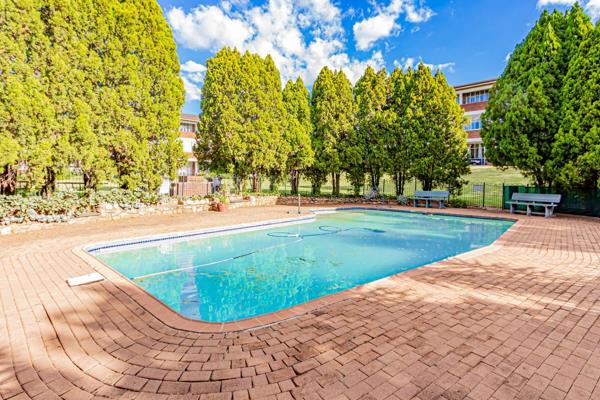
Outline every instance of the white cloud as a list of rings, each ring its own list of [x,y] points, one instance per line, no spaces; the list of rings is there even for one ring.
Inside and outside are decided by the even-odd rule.
[[[422,62],[434,72],[439,69],[439,70],[443,71],[447,70],[448,72],[453,73],[454,71],[455,63],[451,62],[436,64],[427,63],[423,61],[421,57],[416,58],[412,57],[405,57],[398,60],[394,60],[393,65],[402,69],[406,70],[410,68],[414,70],[414,69],[418,67],[418,64]]]
[[[422,7],[418,8],[412,3],[407,3],[405,6],[406,17],[406,21],[414,23],[420,23],[428,21],[431,17],[436,14],[430,8],[426,7]]]
[[[572,5],[578,1],[576,0],[538,0],[537,3],[537,7],[540,8],[553,5],[566,6]]]
[[[238,19],[230,17],[224,13],[224,10],[216,6],[200,6],[194,9],[189,13],[185,13],[180,7],[173,8],[167,12],[167,19],[172,27],[177,41],[190,49],[205,49],[216,50],[224,46],[241,46],[253,33],[251,29],[242,21]]]
[[[551,6],[570,6],[576,3],[576,2],[580,2],[590,16],[594,20],[598,20],[600,17],[600,0],[537,0],[537,7],[540,8]]]
[[[187,77],[183,76],[182,75],[182,80],[184,85],[186,102],[187,101],[200,100],[201,98],[201,88],[197,83],[190,81]]]
[[[204,76],[207,68],[203,65],[190,60],[180,65],[180,71],[186,94],[186,100],[201,100],[201,86],[204,80]]]
[[[167,18],[180,45],[193,50],[205,50],[214,51],[225,45],[237,47],[241,51],[251,51],[263,56],[270,55],[279,69],[283,80],[294,79],[300,75],[308,86],[312,84],[323,66],[344,70],[352,82],[356,81],[368,64],[379,70],[385,64],[381,52],[375,52],[363,59],[351,58],[345,50],[344,31],[341,21],[342,15],[341,10],[330,0],[269,0],[262,6],[252,6],[229,0],[217,6],[201,6],[186,13],[180,8],[173,8],[167,12]],[[181,68],[188,99],[199,99],[199,89],[204,77],[205,67],[188,60]]]
[[[362,50],[368,50],[375,42],[381,38],[390,36],[394,30],[400,29],[396,21],[397,16],[389,14],[380,14],[361,21],[354,24],[353,29],[357,49]]]
[[[357,50],[366,50],[372,47],[378,40],[388,37],[397,33],[401,30],[401,26],[397,21],[404,12],[405,20],[411,23],[421,23],[430,19],[435,13],[428,7],[415,5],[415,0],[391,0],[388,6],[383,8],[376,6],[375,14],[354,24],[353,29]]]
[[[592,18],[592,19],[596,20],[600,19],[600,0],[589,0],[589,1],[586,6],[586,10],[588,13]]]

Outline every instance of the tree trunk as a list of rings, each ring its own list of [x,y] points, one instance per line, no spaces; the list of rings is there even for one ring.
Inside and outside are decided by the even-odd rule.
[[[297,171],[293,171],[290,179],[291,189],[291,194],[296,195],[298,194],[299,189],[299,185],[300,173]]]
[[[89,172],[84,172],[83,176],[84,184],[84,188],[87,189],[95,190],[97,186],[97,183],[92,172],[88,171]]]
[[[339,196],[340,194],[340,173],[334,173],[336,172],[332,173],[332,182],[333,190],[332,192],[333,196]]]
[[[371,178],[371,185],[372,189],[379,191],[380,179],[380,178],[379,174],[375,172],[371,172],[370,176]]]
[[[394,176],[395,186],[396,197],[400,196],[404,194],[405,184],[406,179],[403,173],[399,172],[396,172]]]
[[[14,195],[16,191],[17,177],[16,168],[12,165],[4,165],[4,172],[0,176],[0,194],[7,195]]]
[[[43,186],[42,185],[41,193],[43,197],[48,198],[51,196],[51,195],[55,190],[56,177],[55,172],[51,167],[46,167],[45,170],[45,182]]]
[[[313,195],[319,195],[320,193],[321,186],[314,183],[312,183],[311,186],[311,191]]]
[[[256,193],[260,192],[260,178],[258,173],[253,173],[252,180],[252,190],[255,194]]]
[[[433,184],[432,180],[428,179],[426,179],[422,181],[423,190],[426,191],[431,191],[432,189],[432,184]]]

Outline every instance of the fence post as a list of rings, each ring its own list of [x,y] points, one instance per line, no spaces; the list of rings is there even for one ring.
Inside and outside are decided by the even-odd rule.
[[[504,210],[505,208],[505,203],[504,199],[505,193],[505,184],[503,181],[502,185],[501,204],[501,209]]]
[[[486,188],[486,184],[487,183],[483,182],[482,195],[482,208],[486,209],[485,208],[485,204]]]
[[[385,195],[385,182],[386,182],[384,178],[383,181],[383,185],[382,194]]]

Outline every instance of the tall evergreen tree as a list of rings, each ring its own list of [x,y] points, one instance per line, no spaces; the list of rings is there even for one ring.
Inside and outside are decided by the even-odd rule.
[[[259,56],[248,52],[241,56],[238,51],[224,48],[208,61],[201,106],[202,110],[198,135],[198,144],[195,151],[199,159],[212,168],[233,171],[238,189],[248,176],[252,177],[252,190],[260,191],[260,175],[283,170],[287,159],[287,145],[283,138],[283,131],[285,116],[280,75],[269,55],[264,60]]]
[[[551,14],[544,11],[534,27],[523,42],[516,47],[504,72],[491,92],[489,104],[482,120],[483,125],[482,136],[486,149],[486,156],[494,164],[500,166],[514,166],[521,170],[525,175],[533,177],[538,185],[553,185],[555,177],[552,158],[552,147],[560,125],[561,91],[563,79],[567,72],[569,61],[590,28],[589,20],[583,12],[580,6],[576,5],[564,15],[556,11]]]
[[[339,166],[339,159],[337,151],[338,140],[332,128],[335,111],[334,110],[337,99],[333,72],[327,67],[323,67],[313,85],[311,97],[311,116],[313,124],[313,132],[311,137],[311,141],[315,155],[315,159],[312,166],[307,172],[309,178],[311,182],[313,194],[318,194],[322,185],[326,180],[330,165],[337,161]]]
[[[117,178],[123,186],[132,188],[140,186],[152,190],[157,188],[166,174],[173,177],[184,159],[177,130],[183,97],[183,86],[179,74],[179,64],[171,32],[157,3],[152,0],[136,0],[128,2],[113,0],[26,0],[22,2],[9,2],[7,12],[1,16],[7,20],[0,35],[2,58],[0,69],[0,123],[3,137],[10,137],[10,145],[0,146],[11,149],[13,163],[20,163],[24,168],[24,178],[47,194],[52,192],[57,175],[69,165],[77,164],[81,167],[87,188],[118,172]],[[13,164],[2,168],[4,176],[13,175],[17,165]]]
[[[337,197],[340,193],[340,181],[341,173],[344,167],[344,156],[345,143],[353,132],[355,128],[355,106],[352,85],[344,72],[340,69],[334,73],[334,83],[336,91],[336,101],[334,109],[334,118],[331,127],[333,134],[337,142],[335,147],[337,155],[334,159],[334,163],[330,164],[330,169],[333,189],[332,194]]]
[[[180,112],[184,99],[183,84],[179,75],[179,63],[172,34],[159,6],[154,0],[136,0],[125,2],[106,0],[109,7],[105,11],[112,16],[101,37],[104,41],[99,43],[105,69],[104,80],[96,83],[101,109],[110,120],[107,127],[109,131],[108,147],[116,164],[120,182],[124,187],[133,188],[142,186],[154,191],[159,185],[165,175],[175,178],[177,170],[184,162],[183,152],[178,131]]]
[[[199,161],[204,164],[204,168],[211,168],[218,171],[233,171],[235,183],[239,189],[247,173],[244,156],[246,143],[239,139],[239,134],[242,130],[243,124],[239,111],[240,107],[239,83],[241,72],[241,55],[237,50],[224,47],[211,58],[207,60],[207,68],[202,89],[201,110],[197,140],[194,151]]]
[[[46,94],[47,82],[46,77],[50,44],[46,32],[46,28],[42,20],[40,10],[44,3],[39,0],[27,0],[25,1],[9,1],[0,16],[0,194],[11,194],[15,192],[18,169],[27,164],[26,176],[32,184],[42,184],[44,171],[49,162],[47,154],[51,146],[47,134],[55,128],[55,118],[52,105]]]
[[[297,78],[295,82],[289,80],[286,85],[283,91],[283,99],[286,111],[286,121],[284,133],[284,139],[288,146],[288,154],[285,172],[290,179],[292,194],[297,194],[299,189],[299,185],[302,172],[312,164],[314,160],[314,152],[311,145],[312,122],[310,112],[310,95],[301,78]]]
[[[572,58],[562,91],[562,116],[561,125],[553,147],[553,153],[554,165],[557,171],[556,181],[562,186],[573,189],[585,189],[600,188],[600,24],[597,24],[594,30],[581,45],[576,55]]]
[[[364,184],[365,173],[369,175],[371,188],[378,190],[380,179],[388,160],[387,142],[392,116],[388,106],[388,101],[390,94],[389,82],[386,71],[382,69],[378,74],[369,66],[355,85],[354,92],[356,107],[356,128],[350,133],[346,144],[344,164],[354,188],[356,194],[358,194],[359,187]]]
[[[396,196],[404,195],[405,183],[412,178],[412,172],[413,161],[416,157],[415,146],[418,136],[413,124],[413,113],[416,109],[412,102],[412,93],[414,81],[412,70],[409,68],[405,74],[400,68],[396,68],[392,73],[390,77],[391,94],[389,102],[393,117],[392,122],[392,127],[389,133],[386,147],[388,154],[387,172],[391,175],[395,185]]]
[[[308,174],[311,181],[314,193],[318,193],[328,174],[331,176],[333,189],[332,194],[339,195],[339,185],[343,164],[343,142],[353,129],[354,107],[351,84],[342,70],[333,72],[328,67],[324,67],[320,72],[313,86],[311,101],[311,112],[314,128],[312,142],[316,157],[315,161]]]
[[[431,190],[436,187],[442,186],[448,186],[453,190],[461,189],[463,182],[461,177],[469,172],[469,162],[466,143],[467,135],[463,127],[464,119],[464,113],[462,109],[456,102],[456,96],[453,88],[449,86],[443,74],[438,70],[434,77],[429,68],[421,63],[413,78],[414,82],[410,105],[411,109],[411,128],[417,132],[415,146],[416,157],[413,161],[413,173],[421,182],[424,190]]]

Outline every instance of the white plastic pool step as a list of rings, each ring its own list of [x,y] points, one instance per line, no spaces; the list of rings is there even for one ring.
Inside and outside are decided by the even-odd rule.
[[[67,281],[68,285],[72,287],[74,286],[78,286],[92,283],[97,282],[104,280],[104,278],[100,273],[96,272],[95,272],[93,273],[92,273],[76,277],[69,278]]]

